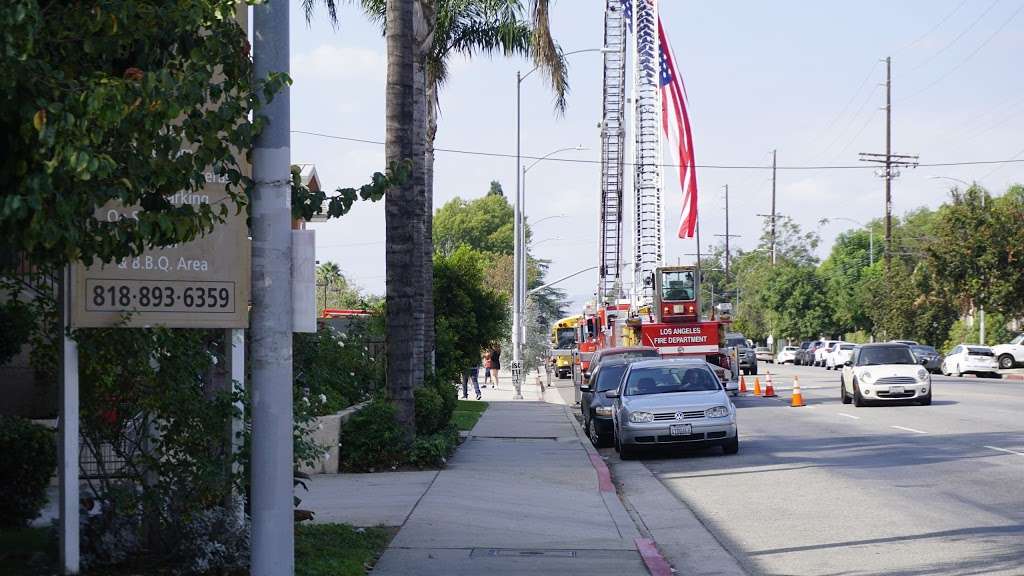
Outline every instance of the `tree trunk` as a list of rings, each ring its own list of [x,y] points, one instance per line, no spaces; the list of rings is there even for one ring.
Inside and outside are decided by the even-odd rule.
[[[432,236],[434,147],[437,129],[437,84],[428,78],[427,89],[427,125],[425,159],[425,171],[426,181],[424,233],[424,284],[430,292],[425,296],[424,321],[426,329],[424,336],[424,352],[430,366],[434,370],[435,347],[436,341],[434,304],[433,299],[433,254],[434,250]]]
[[[413,170],[407,181],[387,191],[385,196],[386,248],[386,301],[387,383],[389,394],[396,407],[396,419],[407,441],[411,441],[415,434],[414,391],[417,359],[415,355],[417,292],[419,280],[419,247],[422,237],[422,197],[417,195],[422,186],[422,163],[415,162],[415,89],[414,0],[387,0],[386,15],[387,74],[386,91],[386,160],[388,165],[413,160]]]

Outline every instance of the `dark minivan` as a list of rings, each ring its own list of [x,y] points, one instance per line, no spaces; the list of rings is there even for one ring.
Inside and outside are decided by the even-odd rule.
[[[593,370],[589,382],[581,386],[581,400],[580,405],[584,423],[584,429],[595,447],[611,446],[613,432],[612,411],[613,400],[606,397],[604,392],[616,389],[627,367],[631,362],[641,359],[636,357],[615,357],[605,359]]]

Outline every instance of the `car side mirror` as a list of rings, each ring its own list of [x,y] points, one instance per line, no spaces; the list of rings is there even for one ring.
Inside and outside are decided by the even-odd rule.
[[[852,360],[848,360],[844,362],[844,366],[852,366]]]
[[[616,398],[620,398],[620,393],[616,390],[610,390],[604,393],[607,398],[615,399]]]
[[[928,359],[926,358],[920,358],[919,360],[919,364],[924,365],[925,365],[928,363]]]
[[[592,390],[589,384],[582,384],[580,387],[580,391],[583,392],[591,392]]]

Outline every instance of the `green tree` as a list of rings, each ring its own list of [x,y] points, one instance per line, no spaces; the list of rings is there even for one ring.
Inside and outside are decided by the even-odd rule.
[[[840,234],[833,245],[830,255],[821,265],[819,269],[833,313],[833,321],[839,333],[870,330],[872,324],[866,304],[860,297],[859,289],[870,263],[870,240],[868,231],[857,229]]]
[[[254,80],[246,34],[234,20],[235,0],[210,0],[199,3],[171,3],[149,0],[90,3],[7,0],[0,7],[0,236],[13,250],[28,255],[35,264],[116,259],[137,254],[147,248],[187,241],[207,232],[235,207],[171,203],[172,194],[200,191],[210,170],[223,180],[235,204],[242,207],[249,182],[233,150],[248,150],[263,121],[258,112],[260,96],[270,96],[289,80],[283,74]],[[110,222],[97,217],[97,209],[112,201],[142,208],[137,217]]]
[[[350,283],[342,273],[337,263],[329,261],[318,266],[316,270],[317,297],[317,309],[321,311],[325,308],[346,309],[364,309],[369,307],[373,304],[362,294],[358,287]]]
[[[514,215],[512,207],[503,195],[489,195],[471,200],[464,200],[458,197],[451,200],[439,209],[434,216],[433,232],[435,251],[442,253],[451,253],[461,245],[465,245],[477,251],[496,254],[512,254],[514,246]]]

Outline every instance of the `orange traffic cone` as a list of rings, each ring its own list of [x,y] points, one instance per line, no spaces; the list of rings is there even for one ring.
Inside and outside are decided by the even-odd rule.
[[[746,386],[745,379],[743,375],[741,375],[739,385],[739,393],[741,394],[745,394],[749,391],[748,390]]]
[[[775,393],[770,372],[766,375],[766,384],[763,396],[766,398],[773,397],[777,397],[776,393]]]
[[[804,400],[803,400],[800,388],[799,380],[797,376],[794,376],[794,380],[792,392],[791,403],[791,407],[801,407],[805,406]]]
[[[761,396],[762,394],[761,386],[758,377],[755,377],[755,380],[753,392],[755,396]]]

